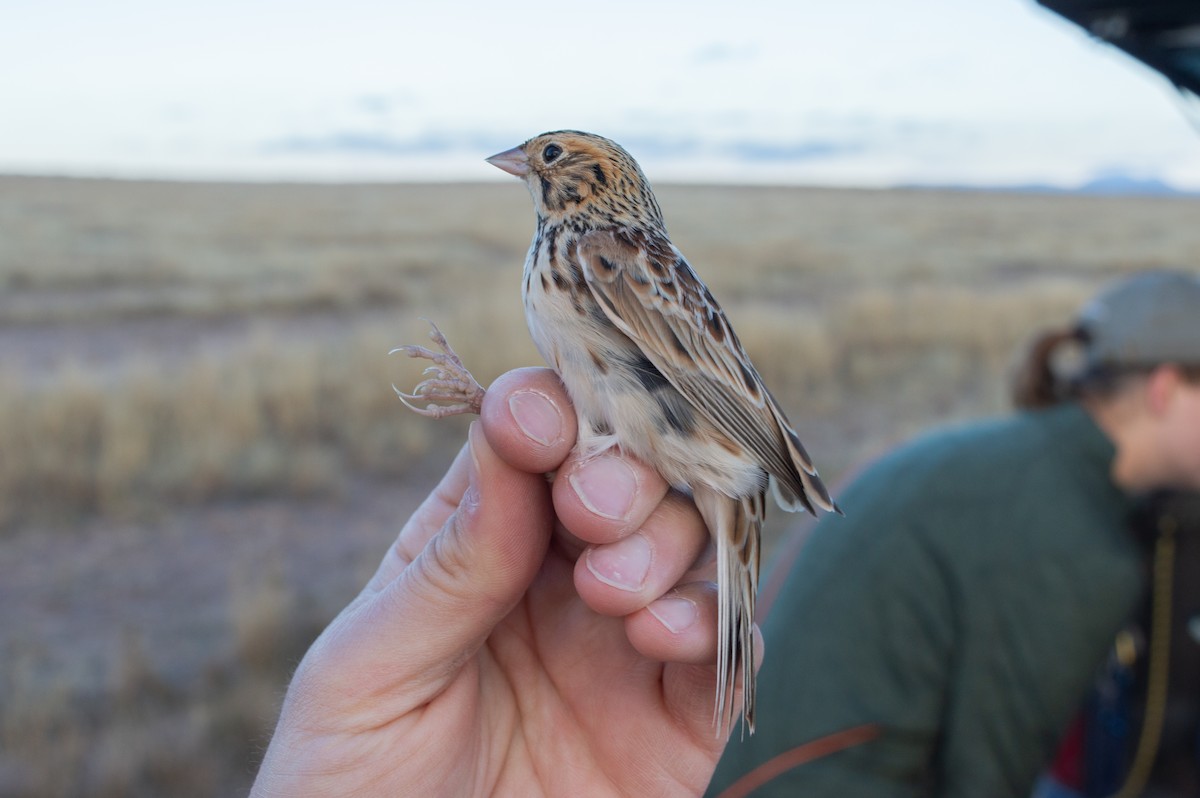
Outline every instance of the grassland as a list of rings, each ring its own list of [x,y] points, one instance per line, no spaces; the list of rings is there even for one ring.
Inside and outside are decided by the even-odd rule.
[[[408,512],[463,439],[461,422],[428,423],[403,411],[390,391],[418,380],[419,365],[385,353],[425,335],[423,316],[437,321],[481,380],[538,360],[523,328],[517,276],[532,227],[531,205],[519,185],[332,186],[139,183],[0,177],[0,574],[0,795],[205,795],[245,790],[288,672],[317,629],[354,593]],[[1193,200],[666,186],[658,192],[674,239],[709,283],[825,473],[833,477],[887,445],[933,423],[1003,411],[1005,373],[1021,343],[1040,327],[1059,323],[1106,278],[1143,268],[1200,265],[1200,202]]]

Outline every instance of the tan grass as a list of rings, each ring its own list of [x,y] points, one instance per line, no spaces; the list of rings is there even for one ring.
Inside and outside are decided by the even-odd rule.
[[[356,475],[381,475],[397,483],[436,471],[463,439],[463,422],[430,422],[404,411],[389,386],[410,387],[420,379],[421,363],[385,354],[399,343],[424,343],[426,317],[436,321],[484,384],[507,369],[539,362],[523,325],[518,274],[534,221],[520,186],[230,186],[0,178],[0,354],[0,449],[0,530],[45,529],[70,537],[83,515],[131,516],[222,498],[336,496]],[[1139,268],[1200,265],[1197,201],[666,186],[658,193],[674,239],[720,298],[754,361],[831,480],[884,445],[932,423],[1002,410],[1004,377],[1016,349],[1035,329],[1060,322],[1106,278]],[[286,572],[240,573],[229,583],[229,653],[214,653],[201,684],[179,685],[157,671],[139,632],[126,634],[107,692],[89,697],[42,672],[36,649],[0,665],[0,793],[7,795],[207,795],[244,793],[291,667],[336,606],[316,603]],[[118,348],[63,358],[59,326],[80,341],[99,334]],[[141,338],[171,331],[204,338],[201,345]],[[18,357],[40,346],[48,356]]]
[[[107,796],[124,798],[191,797],[244,794],[272,729],[286,679],[326,618],[299,604],[278,573],[262,581],[251,574],[233,584],[230,622],[237,636],[233,660],[214,657],[207,682],[187,692],[169,684],[153,665],[140,635],[128,627],[121,636],[119,656],[107,693],[83,696],[68,683],[45,679],[34,656],[9,661],[2,672],[5,700],[0,719],[0,793],[15,798],[42,796]]]
[[[420,366],[382,354],[396,344],[424,341],[423,316],[436,320],[485,384],[507,368],[539,362],[526,333],[517,296],[521,256],[532,222],[527,199],[517,186],[357,187],[187,186],[0,179],[0,229],[14,242],[0,277],[16,290],[0,302],[0,321],[24,324],[34,317],[113,325],[138,317],[258,318],[263,324],[238,342],[167,364],[135,355],[118,369],[66,361],[33,376],[6,368],[0,379],[0,522],[48,509],[128,513],[155,503],[277,492],[306,495],[335,491],[350,470],[400,474],[424,456],[451,448],[462,426],[431,424],[401,412],[386,385],[412,386]],[[1189,223],[1195,203],[919,193],[665,187],[660,194],[676,239],[720,297],[767,382],[792,413],[834,413],[848,397],[900,397],[916,408],[921,394],[978,381],[997,387],[1017,345],[1035,329],[1061,321],[1102,279],[1127,270],[1200,260],[1200,236]],[[372,317],[334,339],[282,333],[270,319],[353,316],[366,312]],[[20,208],[36,200],[60,204],[62,215],[30,224]],[[906,428],[937,416],[915,416]]]
[[[162,502],[269,493],[310,495],[337,490],[344,473],[365,469],[399,476],[425,456],[457,445],[462,426],[432,423],[404,411],[390,391],[390,381],[409,389],[419,378],[423,363],[385,354],[395,343],[424,341],[425,323],[410,315],[403,324],[362,327],[335,342],[285,340],[261,330],[238,348],[194,358],[165,375],[150,363],[134,362],[117,375],[73,363],[24,383],[9,374],[0,401],[0,437],[7,441],[0,490],[4,518],[21,518],[45,509],[126,513]],[[1062,280],[980,294],[958,286],[891,291],[868,287],[820,308],[795,309],[786,302],[751,299],[730,303],[729,314],[768,384],[792,413],[833,413],[848,394],[894,393],[897,381],[917,391],[978,375],[999,380],[1015,347],[1031,330],[1062,320],[1091,288],[1087,282]],[[538,363],[516,301],[495,301],[498,291],[485,283],[434,317],[484,384],[509,368]]]

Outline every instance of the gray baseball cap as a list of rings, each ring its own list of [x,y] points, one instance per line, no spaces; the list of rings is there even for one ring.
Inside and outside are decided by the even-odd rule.
[[[1087,368],[1108,367],[1146,367],[1164,363],[1200,366],[1200,275],[1166,270],[1143,272],[1111,282],[1080,312],[1077,323],[1089,338],[1086,347]]]

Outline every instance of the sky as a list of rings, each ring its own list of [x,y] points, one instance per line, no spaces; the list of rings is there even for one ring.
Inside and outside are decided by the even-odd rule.
[[[547,130],[571,128],[601,133],[627,146],[653,180],[877,187],[914,184],[1077,186],[1102,176],[1160,179],[1180,189],[1200,191],[1200,103],[1186,104],[1162,77],[1028,0],[810,0],[538,2],[478,2],[215,0],[187,4],[157,0],[0,0],[0,173],[253,180],[503,180],[482,158]]]

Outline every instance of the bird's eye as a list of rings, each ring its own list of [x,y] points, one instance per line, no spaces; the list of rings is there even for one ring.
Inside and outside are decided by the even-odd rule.
[[[562,148],[556,144],[548,144],[544,149],[542,154],[544,161],[549,162],[555,160],[558,156],[562,154]]]

